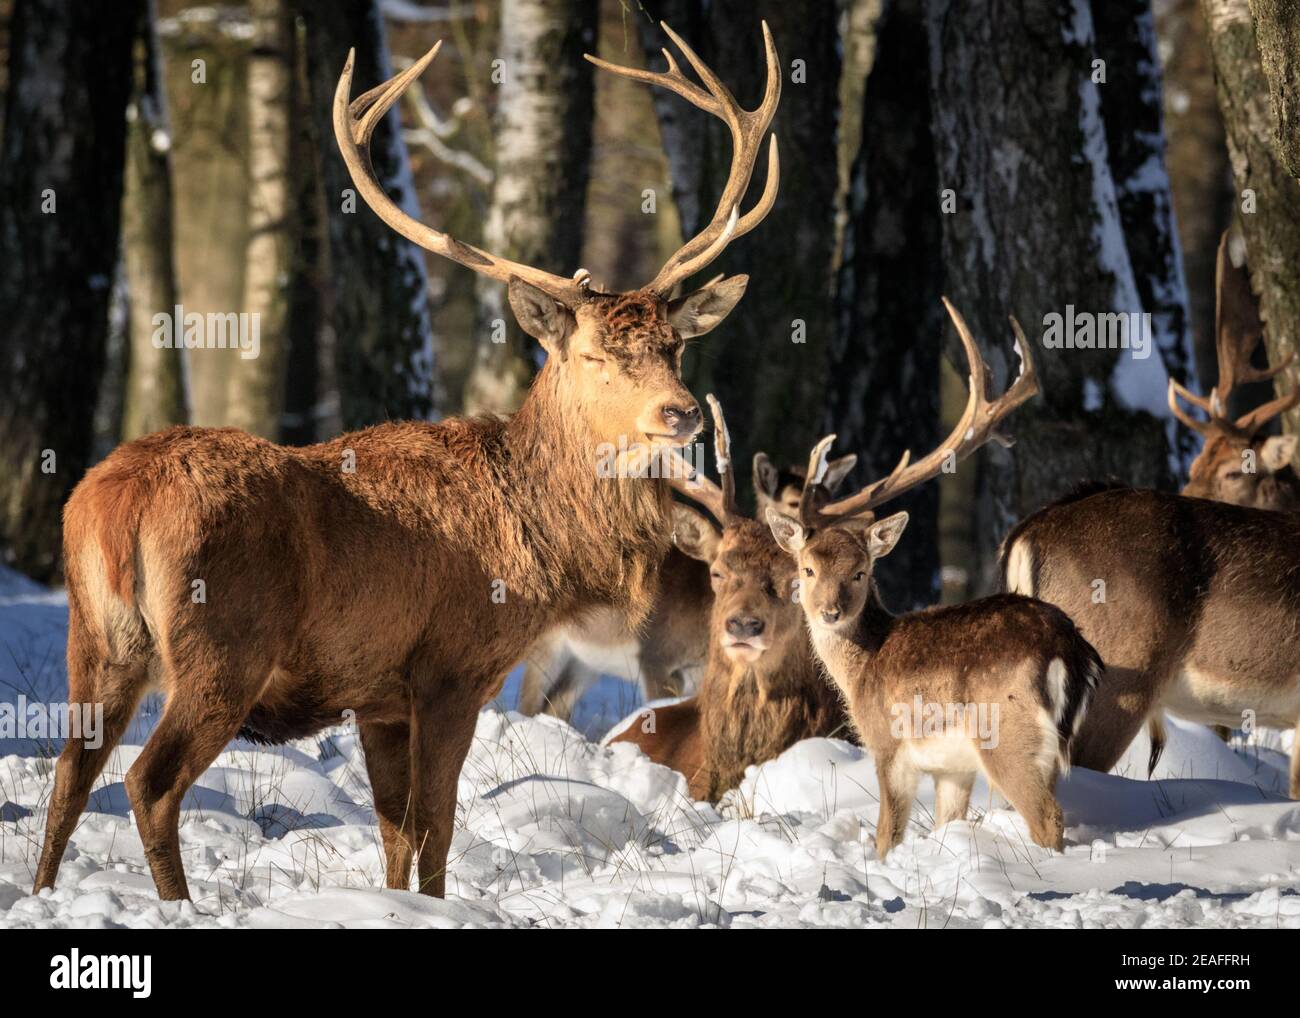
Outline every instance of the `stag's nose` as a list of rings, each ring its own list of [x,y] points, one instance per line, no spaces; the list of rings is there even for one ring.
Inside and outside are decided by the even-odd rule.
[[[687,406],[667,406],[661,411],[663,419],[666,425],[675,436],[695,433],[701,427],[701,412],[698,404],[693,403]]]
[[[840,619],[841,611],[837,608],[832,609],[822,609],[820,612],[821,621],[825,624],[830,625],[835,623]]]
[[[729,618],[726,623],[726,630],[728,634],[736,638],[745,639],[756,637],[764,631],[764,622],[757,617],[736,615]]]

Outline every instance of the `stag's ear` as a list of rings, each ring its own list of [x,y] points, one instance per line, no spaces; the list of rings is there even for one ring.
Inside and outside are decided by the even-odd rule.
[[[826,474],[822,482],[830,493],[834,493],[848,475],[855,467],[857,460],[856,454],[850,454],[828,462]]]
[[[766,512],[766,519],[775,540],[782,549],[791,555],[797,555],[804,545],[806,537],[804,529],[799,522],[774,508],[769,507]]]
[[[567,339],[576,323],[573,313],[545,292],[513,275],[508,281],[508,297],[511,308],[521,329],[539,341],[549,354],[562,353]]]
[[[745,274],[719,279],[691,293],[677,298],[668,304],[667,320],[684,339],[706,334],[714,328],[728,315],[744,294],[749,279]]]
[[[867,532],[867,542],[868,550],[873,560],[889,554],[893,549],[901,537],[909,518],[907,512],[901,512],[874,523]]]
[[[714,559],[720,539],[720,534],[711,521],[696,511],[679,503],[673,503],[673,539],[676,547],[688,556],[707,563]]]
[[[756,494],[765,495],[769,498],[775,498],[779,479],[779,472],[765,453],[760,451],[755,454],[753,461],[753,484]]]
[[[1267,438],[1260,448],[1259,459],[1262,466],[1270,472],[1276,472],[1291,464],[1295,455],[1298,441],[1298,436],[1294,434],[1286,434]]]

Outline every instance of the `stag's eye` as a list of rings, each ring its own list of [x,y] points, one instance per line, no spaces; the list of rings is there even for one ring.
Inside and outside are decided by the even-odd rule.
[[[602,365],[606,363],[605,359],[600,357],[586,354],[580,355],[583,362],[592,365]]]
[[[854,575],[853,580],[855,582],[861,582],[864,580],[866,575],[864,571],[859,571]]]
[[[711,579],[715,581],[720,582],[724,579],[723,574],[715,570],[711,572]]]
[[[803,567],[803,575],[806,577],[813,577],[814,573],[811,567]]]

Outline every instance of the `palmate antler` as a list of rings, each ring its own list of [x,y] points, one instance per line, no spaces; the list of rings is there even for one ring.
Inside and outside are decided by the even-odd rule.
[[[687,79],[666,49],[669,71],[660,73],[618,66],[590,55],[585,58],[598,67],[629,78],[668,88],[699,108],[722,119],[730,129],[735,147],[729,176],[714,217],[700,233],[685,243],[665,264],[645,289],[666,299],[680,282],[714,261],[732,240],[749,232],[765,218],[775,201],[779,184],[779,163],[775,134],[769,146],[768,172],[763,193],[756,206],[741,217],[738,205],[747,192],[759,148],[775,114],[781,91],[780,65],[769,28],[762,23],[768,76],[763,100],[755,111],[745,111],[713,72],[665,23],[663,28],[704,82],[704,89]],[[336,90],[333,109],[334,136],[360,195],[382,221],[411,242],[488,277],[505,282],[513,276],[535,286],[572,309],[589,298],[589,275],[581,270],[572,278],[560,276],[489,254],[418,222],[388,198],[374,173],[368,148],[376,125],[434,59],[441,46],[441,40],[409,68],[350,102],[355,53],[350,51]]]
[[[1248,444],[1266,423],[1300,403],[1300,390],[1295,389],[1256,408],[1234,421],[1227,415],[1227,405],[1232,392],[1241,384],[1271,380],[1291,365],[1295,358],[1294,351],[1281,363],[1268,369],[1256,369],[1250,362],[1254,350],[1262,338],[1262,324],[1245,265],[1234,266],[1228,250],[1229,235],[1226,230],[1221,238],[1216,261],[1216,350],[1219,374],[1218,384],[1207,397],[1197,396],[1173,379],[1169,381],[1168,404],[1175,418],[1207,439],[1220,435]],[[1208,420],[1198,422],[1179,405],[1179,397],[1206,412]]]
[[[819,505],[819,489],[827,469],[827,454],[835,438],[833,434],[820,441],[811,454],[800,502],[800,520],[809,530],[830,525],[845,518],[865,514],[939,474],[950,454],[958,462],[991,439],[1006,443],[995,429],[1008,415],[1040,391],[1028,341],[1015,317],[1010,318],[1021,363],[1020,376],[1002,396],[990,402],[987,392],[987,369],[974,338],[962,316],[945,297],[943,302],[959,334],[970,369],[968,403],[959,422],[944,442],[917,463],[911,463],[909,450],[889,475],[844,498]]]

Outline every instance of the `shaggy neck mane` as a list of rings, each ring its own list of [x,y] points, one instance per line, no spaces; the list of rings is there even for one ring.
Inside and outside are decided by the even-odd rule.
[[[559,385],[559,371],[549,359],[537,376],[522,406],[506,425],[504,437],[503,487],[520,530],[519,536],[541,570],[542,588],[535,593],[574,611],[606,602],[627,607],[635,625],[649,613],[656,593],[656,574],[671,541],[669,486],[659,479],[597,476],[597,438],[586,428],[584,409]]]

